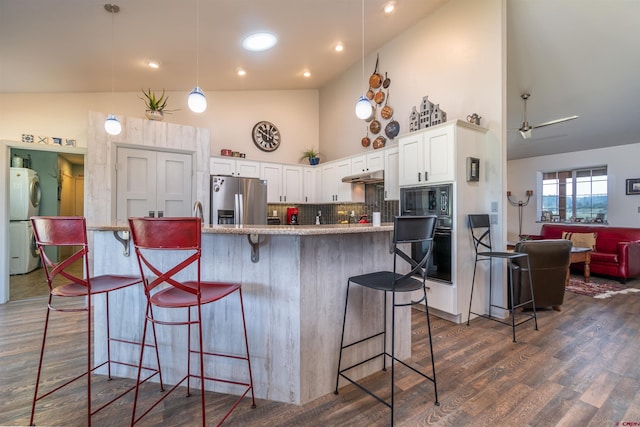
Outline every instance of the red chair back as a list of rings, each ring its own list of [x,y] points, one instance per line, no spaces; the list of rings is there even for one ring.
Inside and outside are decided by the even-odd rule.
[[[184,291],[195,294],[199,292],[200,275],[201,231],[202,225],[200,219],[195,217],[170,217],[168,218],[129,218],[129,225],[134,246],[147,294],[157,286],[163,283],[167,283]],[[160,268],[148,252],[159,250],[184,251],[192,251],[180,262],[168,269]],[[190,286],[178,280],[174,277],[193,263],[197,263],[197,287]],[[152,277],[148,272],[152,273],[156,277]]]
[[[53,280],[56,276],[60,275],[73,282],[89,288],[89,283],[81,277],[79,277],[66,270],[80,258],[84,258],[85,270],[88,271],[88,260],[86,256],[88,249],[85,218],[77,216],[69,217],[59,216],[55,217],[33,216],[31,219],[35,240],[41,257],[43,268],[50,290],[53,288]],[[80,249],[73,253],[71,256],[60,262],[55,262],[49,258],[44,249],[46,246],[80,246]]]

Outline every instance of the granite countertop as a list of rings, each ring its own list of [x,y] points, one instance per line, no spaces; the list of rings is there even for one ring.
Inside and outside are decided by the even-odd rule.
[[[378,227],[374,227],[370,224],[336,224],[314,225],[299,225],[295,226],[289,225],[204,225],[202,229],[203,234],[231,234],[246,235],[250,234],[271,235],[314,235],[351,234],[393,231],[393,223],[383,223]],[[87,229],[96,231],[124,231],[129,229],[127,223],[118,223],[107,225],[88,225]]]

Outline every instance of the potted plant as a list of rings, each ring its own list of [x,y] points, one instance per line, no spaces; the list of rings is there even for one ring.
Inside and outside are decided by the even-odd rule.
[[[165,110],[166,105],[168,100],[168,96],[165,96],[165,92],[163,88],[161,96],[157,98],[156,94],[149,89],[146,92],[143,88],[142,91],[145,97],[138,97],[145,102],[146,110],[145,114],[148,119],[153,120],[162,120],[165,112],[170,113],[170,110]]]
[[[304,161],[302,160],[308,159],[310,165],[316,165],[318,164],[320,159],[319,160],[320,153],[314,149],[312,148],[304,151],[303,151],[302,155],[299,160],[300,161]]]

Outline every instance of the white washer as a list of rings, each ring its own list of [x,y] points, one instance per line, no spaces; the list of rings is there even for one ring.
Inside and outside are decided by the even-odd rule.
[[[28,168],[18,168],[10,167],[10,221],[20,221],[29,220],[30,216],[38,215],[41,196],[41,190],[38,175],[36,171]]]
[[[10,256],[10,275],[28,273],[38,268],[40,259],[36,246],[32,225],[30,221],[10,221],[9,226],[10,246],[9,250]]]

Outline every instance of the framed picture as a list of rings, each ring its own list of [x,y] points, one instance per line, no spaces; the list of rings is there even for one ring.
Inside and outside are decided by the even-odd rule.
[[[479,176],[480,162],[479,158],[467,157],[466,168],[467,175],[466,180],[470,182],[479,181]]]
[[[550,211],[542,211],[541,216],[541,221],[544,222],[550,222],[552,219],[552,212]]]
[[[552,215],[552,222],[558,222],[559,224],[561,217],[560,219],[560,215]]]
[[[640,178],[635,178],[637,179],[627,179],[626,182],[626,194],[629,195],[636,195],[640,194]]]

